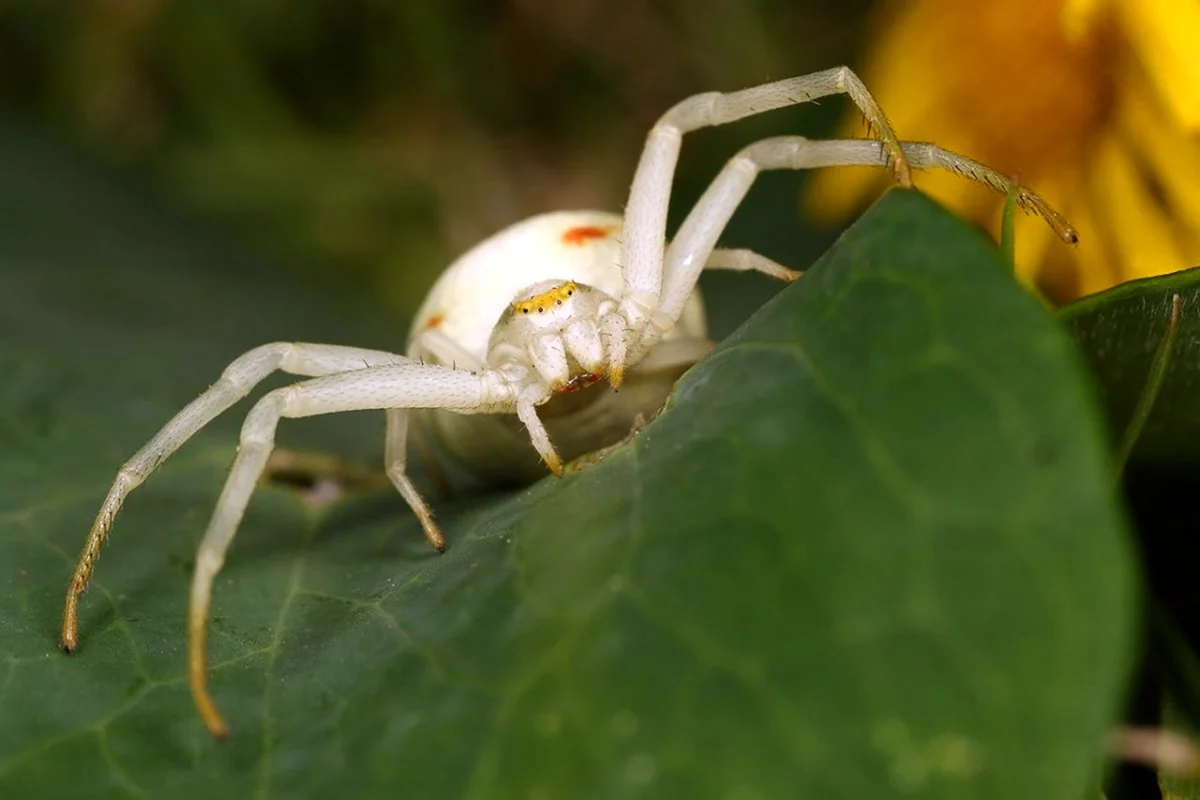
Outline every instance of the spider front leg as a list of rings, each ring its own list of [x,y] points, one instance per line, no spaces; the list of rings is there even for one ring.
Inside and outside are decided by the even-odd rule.
[[[690,211],[664,255],[664,284],[656,314],[651,317],[654,325],[664,332],[677,321],[702,269],[711,266],[717,240],[761,171],[776,169],[806,169],[835,166],[868,165],[887,165],[889,157],[883,144],[870,140],[810,140],[796,135],[762,140],[745,148],[729,161]],[[1068,222],[1040,197],[999,172],[970,159],[930,144],[903,142],[902,147],[909,164],[917,169],[942,168],[982,184],[1000,193],[1016,188],[1021,206],[1043,218],[1064,242],[1075,243],[1078,235]],[[657,339],[654,331],[649,331],[638,346],[630,351],[630,359],[634,360]]]
[[[356,410],[434,408],[466,413],[513,413],[517,407],[516,389],[496,372],[473,373],[444,366],[406,363],[320,377],[269,392],[252,408],[243,425],[238,452],[197,553],[190,598],[188,626],[189,682],[197,709],[210,732],[219,739],[229,733],[206,688],[207,671],[205,645],[213,582],[224,561],[225,556],[273,447],[275,430],[281,417],[295,418]],[[428,509],[413,489],[420,508]]]
[[[621,261],[626,275],[626,294],[621,303],[621,316],[629,323],[631,343],[635,346],[650,318],[657,312],[664,278],[665,231],[669,198],[683,134],[704,127],[726,124],[755,114],[804,103],[835,94],[846,94],[862,112],[870,128],[880,140],[887,163],[891,165],[901,186],[911,186],[911,174],[905,151],[879,106],[855,73],[845,66],[728,93],[704,93],[685,99],[666,112],[649,132],[631,187],[625,214]],[[613,363],[610,375],[615,385],[619,383],[624,365],[637,359],[627,358],[624,363]],[[627,349],[619,342],[614,349],[619,355]]]
[[[396,354],[359,348],[292,342],[275,342],[252,349],[233,361],[214,384],[177,414],[145,445],[121,467],[93,523],[67,590],[60,642],[65,652],[72,652],[78,645],[78,603],[90,580],[101,549],[127,496],[185,442],[220,414],[242,398],[266,376],[277,370],[299,375],[316,376],[374,366],[407,362],[406,358]]]
[[[713,250],[704,263],[704,270],[714,269],[745,272],[752,271],[761,273],[777,280],[788,282],[796,280],[803,275],[803,271],[792,269],[754,251],[742,248],[719,248]]]

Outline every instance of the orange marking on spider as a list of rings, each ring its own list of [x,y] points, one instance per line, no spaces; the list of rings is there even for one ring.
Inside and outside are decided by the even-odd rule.
[[[425,330],[434,329],[442,325],[446,319],[446,315],[443,313],[437,313],[428,318],[423,327]]]
[[[599,226],[592,225],[573,227],[562,233],[562,243],[579,246],[584,245],[587,241],[595,239],[605,239],[614,232],[615,226]]]

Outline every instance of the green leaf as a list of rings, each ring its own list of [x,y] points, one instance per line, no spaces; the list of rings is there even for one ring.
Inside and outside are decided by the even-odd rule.
[[[1200,269],[1192,269],[1165,276],[1131,282],[1083,299],[1061,309],[1059,315],[1075,337],[1098,382],[1115,442],[1131,421],[1150,376],[1155,354],[1171,323],[1174,295],[1179,294],[1182,308],[1177,341],[1152,410],[1130,455],[1131,462],[1183,463],[1200,461],[1200,416],[1195,412],[1200,405],[1200,371],[1195,368],[1200,348]]]
[[[1096,414],[1065,335],[998,265],[996,252],[977,234],[917,193],[895,191],[870,212],[801,280],[781,293],[680,382],[670,408],[632,443],[596,464],[518,492],[436,501],[451,550],[432,554],[402,501],[387,492],[358,497],[315,516],[286,488],[260,488],[216,587],[211,686],[234,731],[228,743],[210,742],[193,711],[184,680],[184,619],[191,556],[234,450],[236,413],[199,436],[130,499],[83,604],[81,649],[69,658],[54,647],[63,590],[81,540],[118,464],[241,349],[271,338],[304,337],[377,346],[401,328],[321,286],[300,285],[222,249],[54,154],[0,138],[0,321],[6,378],[0,396],[0,796],[724,797],[1079,797],[1098,768],[1102,738],[1114,713],[1131,630],[1131,569]],[[378,458],[381,414],[298,422],[281,431],[282,443]]]
[[[1200,371],[1196,366],[1200,359],[1200,268],[1128,283],[1069,305],[1059,312],[1089,363],[1105,403],[1111,441],[1122,441],[1130,427],[1142,426],[1131,449],[1124,488],[1136,527],[1148,588],[1156,600],[1150,607],[1150,681],[1163,679],[1174,702],[1193,726],[1200,724],[1200,584],[1196,579],[1196,564],[1200,562],[1200,513],[1194,500],[1200,481]],[[1181,308],[1175,339],[1161,376],[1155,362],[1170,328],[1176,295]],[[1158,383],[1158,391],[1144,418],[1137,422],[1147,387]]]

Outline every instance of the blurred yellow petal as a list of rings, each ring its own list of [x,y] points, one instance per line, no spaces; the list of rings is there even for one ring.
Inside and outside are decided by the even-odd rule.
[[[1160,211],[1127,152],[1115,138],[1110,137],[1099,150],[1096,159],[1096,182],[1105,213],[1102,220],[1119,256],[1120,278],[1125,281],[1177,270],[1185,266],[1181,254],[1175,245],[1169,221]]]
[[[914,48],[913,43],[939,35],[937,15],[931,15],[922,3],[906,2],[885,4],[876,22],[877,26],[888,32],[871,54],[862,73],[871,76],[867,87],[877,99],[884,97],[889,99],[883,109],[894,129],[909,132],[901,138],[920,139],[920,126],[931,116],[940,116],[945,110],[940,104],[940,98],[927,90],[930,76],[941,68],[936,50],[926,47]],[[838,132],[843,136],[862,136],[862,125],[856,128],[843,126]]]
[[[1176,118],[1189,130],[1200,129],[1200,4],[1195,0],[1123,0],[1120,4],[1127,33],[1156,86]]]
[[[804,209],[807,214],[822,224],[832,224],[848,216],[865,205],[869,199],[881,191],[889,183],[895,182],[890,174],[881,174],[881,169],[868,167],[839,167],[819,170],[808,181],[804,197]]]
[[[1062,28],[1062,0],[1011,0],[1001,3],[972,3],[961,0],[908,0],[893,26],[873,50],[862,76],[896,126],[900,138],[928,141],[978,159],[1008,174],[1019,170],[1027,176],[1077,155],[1080,142],[1108,113],[1110,94],[1103,81],[1114,68],[1106,39],[1099,36],[1080,42],[1070,42]]]
[[[1023,219],[1018,221],[1014,228],[1015,241],[1014,248],[1015,274],[1022,283],[1033,285],[1037,283],[1047,249],[1053,244],[1057,244],[1059,240],[1052,230],[1040,220]],[[1036,224],[1021,224],[1031,222]]]
[[[1099,204],[1100,200],[1094,195],[1071,207],[1072,219],[1080,229],[1092,233],[1081,241],[1069,258],[1052,257],[1048,259],[1045,278],[1048,282],[1054,279],[1049,273],[1060,262],[1071,264],[1071,269],[1077,282],[1071,293],[1062,295],[1066,297],[1083,296],[1103,291],[1121,281],[1113,257],[1114,253],[1111,238],[1105,236],[1092,207]]]
[[[904,140],[927,141],[977,159],[1005,173],[1022,172],[1024,182],[1037,189],[1037,177],[1049,167],[1074,159],[1087,134],[1107,114],[1108,92],[1088,76],[1104,76],[1111,67],[1102,42],[1071,43],[1061,29],[1063,8],[1052,0],[1012,0],[1008,3],[966,3],[961,0],[907,0],[890,4],[881,37],[870,50],[862,76]],[[823,199],[821,219],[849,212],[852,207],[843,197],[857,199],[878,185],[858,176],[845,178],[852,185],[841,193],[834,187],[843,173],[827,173],[812,183],[810,191]],[[934,194],[949,198],[944,178],[936,178]],[[955,192],[958,198],[971,199],[977,196],[970,190]],[[1038,75],[1037,81],[1017,82],[1021,74]],[[810,197],[808,209],[818,204]]]
[[[1161,185],[1175,215],[1190,231],[1189,239],[1200,238],[1200,146],[1158,107],[1143,81],[1130,80],[1131,89],[1123,93],[1125,99],[1120,116],[1121,131],[1128,144],[1152,167],[1156,181]],[[1200,263],[1200,253],[1192,253],[1191,261]]]
[[[877,40],[868,49],[863,78],[893,122],[901,139],[931,141],[1019,178],[1067,216],[1081,235],[1077,248],[1058,246],[1048,232],[1023,220],[1017,235],[1017,273],[1060,301],[1107,288],[1119,280],[1173,271],[1200,261],[1200,0],[1009,0],[1003,3],[969,3],[964,0],[894,0]],[[948,177],[929,175],[917,184],[968,218],[998,230],[998,205]],[[842,173],[830,171],[810,186],[823,197],[858,199],[878,185],[869,178],[854,177],[846,189],[837,187]],[[852,211],[857,202],[827,203],[819,217],[826,220]]]
[[[1105,10],[1110,0],[1065,0],[1062,15],[1062,25],[1068,39],[1073,42],[1078,42],[1091,32]]]

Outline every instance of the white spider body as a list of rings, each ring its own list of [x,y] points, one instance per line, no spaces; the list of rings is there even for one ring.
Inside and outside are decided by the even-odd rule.
[[[603,311],[611,311],[625,292],[625,276],[619,264],[622,216],[602,211],[558,211],[531,217],[506,228],[472,248],[442,273],[416,314],[409,336],[408,356],[420,360],[477,369],[484,365],[495,366],[504,355],[489,352],[498,320],[516,302],[570,281],[597,289],[609,300]],[[663,343],[687,339],[688,345],[664,348],[660,342],[626,377],[619,393],[602,384],[582,381],[561,390],[538,410],[552,442],[567,461],[619,441],[629,433],[635,419],[652,417],[662,406],[676,378],[707,349],[704,310],[698,289],[693,291],[678,322],[662,336]],[[537,452],[529,447],[529,437],[515,415],[464,415],[442,410],[427,410],[416,416],[450,454],[474,472],[491,480],[528,480],[545,471]]]
[[[189,681],[197,707],[208,729],[218,737],[227,731],[206,689],[205,638],[213,583],[270,454],[279,419],[375,409],[386,413],[385,472],[419,519],[429,541],[440,551],[446,545],[430,509],[406,474],[407,432],[412,412],[430,413],[431,428],[450,452],[484,475],[526,476],[538,455],[553,472],[562,473],[558,447],[570,457],[626,436],[638,415],[648,417],[660,408],[674,379],[709,350],[696,284],[703,269],[755,270],[788,281],[800,275],[752,251],[717,249],[719,237],[760,171],[846,165],[891,166],[900,184],[911,185],[910,167],[942,167],[1003,192],[1016,189],[1021,205],[1043,216],[1065,241],[1075,242],[1075,231],[1042,200],[990,168],[928,144],[900,142],[870,94],[849,69],[840,67],[733,92],[697,94],[671,107],[651,128],[634,174],[623,216],[587,211],[541,215],[509,227],[466,254],[441,277],[418,314],[407,355],[328,344],[277,342],[256,347],[231,362],[217,381],[181,411],[121,467],[95,519],[68,588],[60,643],[68,653],[77,646],[78,606],[102,546],[127,495],[182,444],[276,369],[309,378],[265,394],[247,414],[234,462],[197,554],[191,590],[188,627]],[[792,135],[754,142],[735,155],[710,184],[668,243],[665,228],[674,172],[684,133],[836,94],[848,94],[880,140],[818,141]]]

